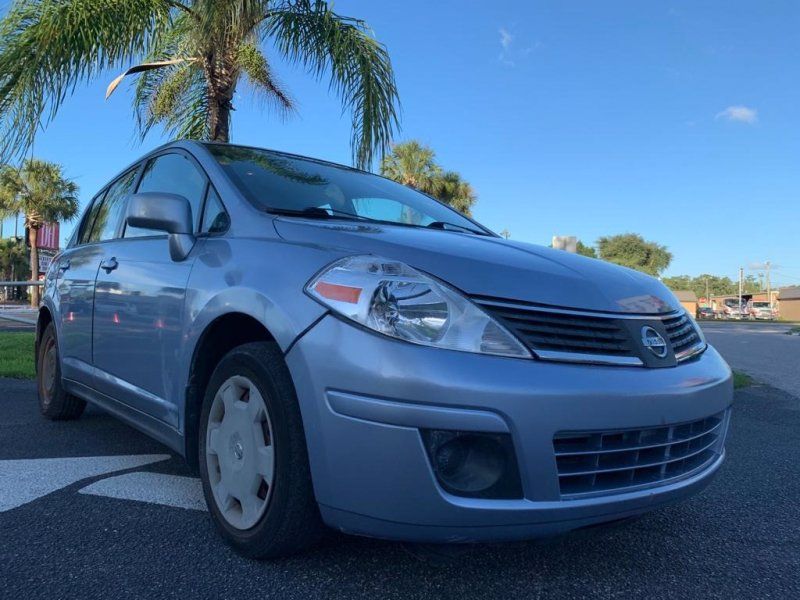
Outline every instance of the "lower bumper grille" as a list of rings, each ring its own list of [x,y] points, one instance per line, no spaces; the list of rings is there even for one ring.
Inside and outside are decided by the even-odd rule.
[[[677,425],[612,431],[558,432],[553,439],[561,496],[565,499],[612,493],[621,493],[639,488],[665,484],[690,475],[708,466],[720,455],[728,420],[725,412],[707,418]]]

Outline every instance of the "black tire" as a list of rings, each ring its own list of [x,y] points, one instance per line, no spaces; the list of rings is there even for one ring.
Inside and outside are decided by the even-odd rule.
[[[86,406],[86,402],[66,392],[61,379],[61,368],[55,329],[54,325],[51,323],[46,326],[39,343],[37,359],[37,385],[39,404],[41,414],[50,420],[68,420],[80,418]]]
[[[225,541],[241,554],[249,558],[262,559],[284,557],[305,550],[320,538],[324,530],[313,490],[304,430],[293,383],[279,348],[274,343],[258,342],[240,346],[226,354],[215,369],[205,392],[201,415],[198,445],[200,474],[206,500],[212,519]],[[206,457],[206,437],[212,403],[221,385],[234,376],[246,377],[255,384],[266,404],[271,423],[275,456],[275,476],[270,498],[264,513],[254,526],[245,530],[235,528],[226,521],[217,505],[210,482]]]

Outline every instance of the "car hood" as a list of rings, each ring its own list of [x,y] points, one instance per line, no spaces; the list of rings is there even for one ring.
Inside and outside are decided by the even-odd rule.
[[[278,235],[288,241],[316,246],[351,254],[371,254],[402,261],[449,283],[467,294],[522,301],[559,307],[619,313],[660,314],[680,309],[680,304],[671,292],[656,279],[633,270],[602,261],[540,246],[491,237],[448,231],[367,223],[350,223],[342,221],[315,221],[291,218],[276,218],[275,225]]]

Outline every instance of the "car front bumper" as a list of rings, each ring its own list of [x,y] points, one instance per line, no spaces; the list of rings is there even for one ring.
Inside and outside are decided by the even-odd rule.
[[[302,410],[315,492],[324,519],[330,526],[347,532],[385,538],[431,542],[458,542],[523,539],[552,535],[590,525],[632,516],[693,494],[707,485],[724,460],[724,443],[733,391],[731,370],[712,347],[695,359],[673,368],[654,369],[550,363],[536,360],[493,357],[418,346],[377,335],[328,315],[296,342],[287,357]],[[721,414],[722,421],[714,459],[697,471],[667,483],[573,499],[562,498],[553,441],[557,431],[613,431],[659,427],[702,419]],[[509,500],[469,498],[449,494],[437,483],[419,429],[448,429],[464,431],[510,433],[516,453],[524,498]]]

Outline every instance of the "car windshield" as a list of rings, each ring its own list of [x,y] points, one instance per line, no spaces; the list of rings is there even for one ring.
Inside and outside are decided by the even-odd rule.
[[[759,302],[753,302],[752,305],[755,308],[769,308],[770,305],[769,302],[761,301],[757,301]]]
[[[255,206],[270,212],[301,215],[318,218],[339,218],[376,221],[409,226],[464,230],[484,234],[489,233],[456,211],[409,187],[369,173],[310,159],[305,159],[267,150],[230,145],[208,144],[207,147],[234,183]]]

